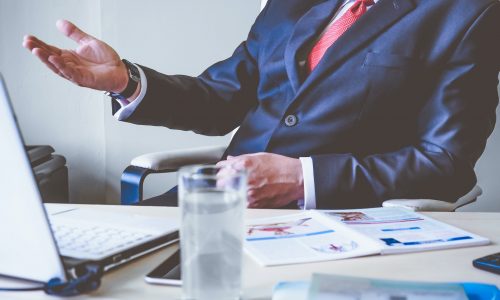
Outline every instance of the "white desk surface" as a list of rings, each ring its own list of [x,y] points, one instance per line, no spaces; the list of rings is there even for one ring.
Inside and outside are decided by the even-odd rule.
[[[500,251],[500,213],[457,213],[425,213],[432,217],[471,232],[487,237],[492,240],[492,244],[487,246],[404,254],[366,257],[335,261],[272,267],[261,267],[246,255],[244,261],[243,288],[243,299],[271,299],[272,288],[278,281],[308,280],[312,273],[326,273],[384,279],[447,282],[462,282],[471,281],[494,284],[500,287],[500,276],[474,268],[471,263],[473,259]],[[178,248],[175,244],[146,256],[108,273],[104,276],[101,287],[96,292],[71,299],[149,299],[180,299],[181,289],[177,287],[159,286],[151,285],[144,282],[144,276]],[[132,211],[138,214],[179,218],[178,208],[117,206],[98,205],[99,209],[114,211]],[[39,292],[6,293],[0,292],[0,299],[56,299]],[[284,210],[247,210],[247,218],[267,217],[288,214],[294,211]],[[0,278],[0,287],[21,284],[21,282]],[[66,204],[71,207],[76,205]]]

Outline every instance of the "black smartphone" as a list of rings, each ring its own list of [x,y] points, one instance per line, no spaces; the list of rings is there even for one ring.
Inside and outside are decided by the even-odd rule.
[[[494,254],[479,258],[474,260],[473,262],[473,266],[477,268],[495,273],[500,275],[500,252]]]
[[[182,285],[181,278],[180,255],[180,248],[175,253],[170,256],[162,263],[152,271],[146,275],[145,280],[146,282],[154,284],[181,286]]]

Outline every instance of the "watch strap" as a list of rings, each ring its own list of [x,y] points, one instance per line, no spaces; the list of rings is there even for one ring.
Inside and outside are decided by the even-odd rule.
[[[126,87],[123,91],[119,93],[109,92],[109,96],[113,98],[118,99],[124,100],[130,98],[134,93],[135,92],[140,81],[140,73],[138,68],[133,64],[125,59],[122,59],[122,61],[125,65],[127,69],[128,77],[128,82]]]

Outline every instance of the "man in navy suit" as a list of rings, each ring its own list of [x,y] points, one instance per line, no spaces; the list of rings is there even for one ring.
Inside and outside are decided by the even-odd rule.
[[[197,77],[164,75],[145,67],[122,61],[116,52],[104,43],[88,35],[67,21],[58,22],[59,30],[80,44],[76,51],[61,50],[28,35],[23,43],[54,72],[81,86],[112,92],[115,116],[121,120],[138,124],[158,125],[210,135],[223,135],[240,126],[220,164],[249,169],[249,207],[281,207],[297,202],[307,208],[346,208],[379,206],[383,200],[394,198],[426,198],[453,200],[467,192],[476,182],[474,167],[494,127],[498,95],[497,88],[500,65],[500,2],[492,0],[271,0],[258,17],[247,38],[229,58],[214,65]]]

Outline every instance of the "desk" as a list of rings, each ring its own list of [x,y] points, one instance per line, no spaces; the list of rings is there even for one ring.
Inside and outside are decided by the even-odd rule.
[[[487,246],[384,256],[375,256],[334,261],[273,267],[261,267],[246,255],[244,261],[243,286],[244,299],[270,299],[273,286],[279,281],[306,280],[315,272],[398,280],[437,281],[447,282],[460,281],[472,281],[495,284],[500,288],[500,276],[476,269],[471,264],[473,259],[493,253],[500,252],[500,213],[460,213],[425,213],[431,217],[491,239],[493,244]],[[100,289],[94,293],[70,299],[100,299],[104,300],[117,299],[180,299],[181,288],[151,285],[144,282],[143,276],[155,267],[176,250],[177,246],[173,245],[130,263],[105,275]],[[179,218],[178,208],[169,208],[98,205],[94,207],[107,211],[127,211],[146,215]],[[41,292],[5,293],[0,292],[0,299],[52,299]],[[291,212],[286,210],[247,210],[246,218],[268,217],[287,214]],[[0,286],[20,285],[18,282],[0,278]],[[75,207],[78,205],[63,204],[68,207]]]

